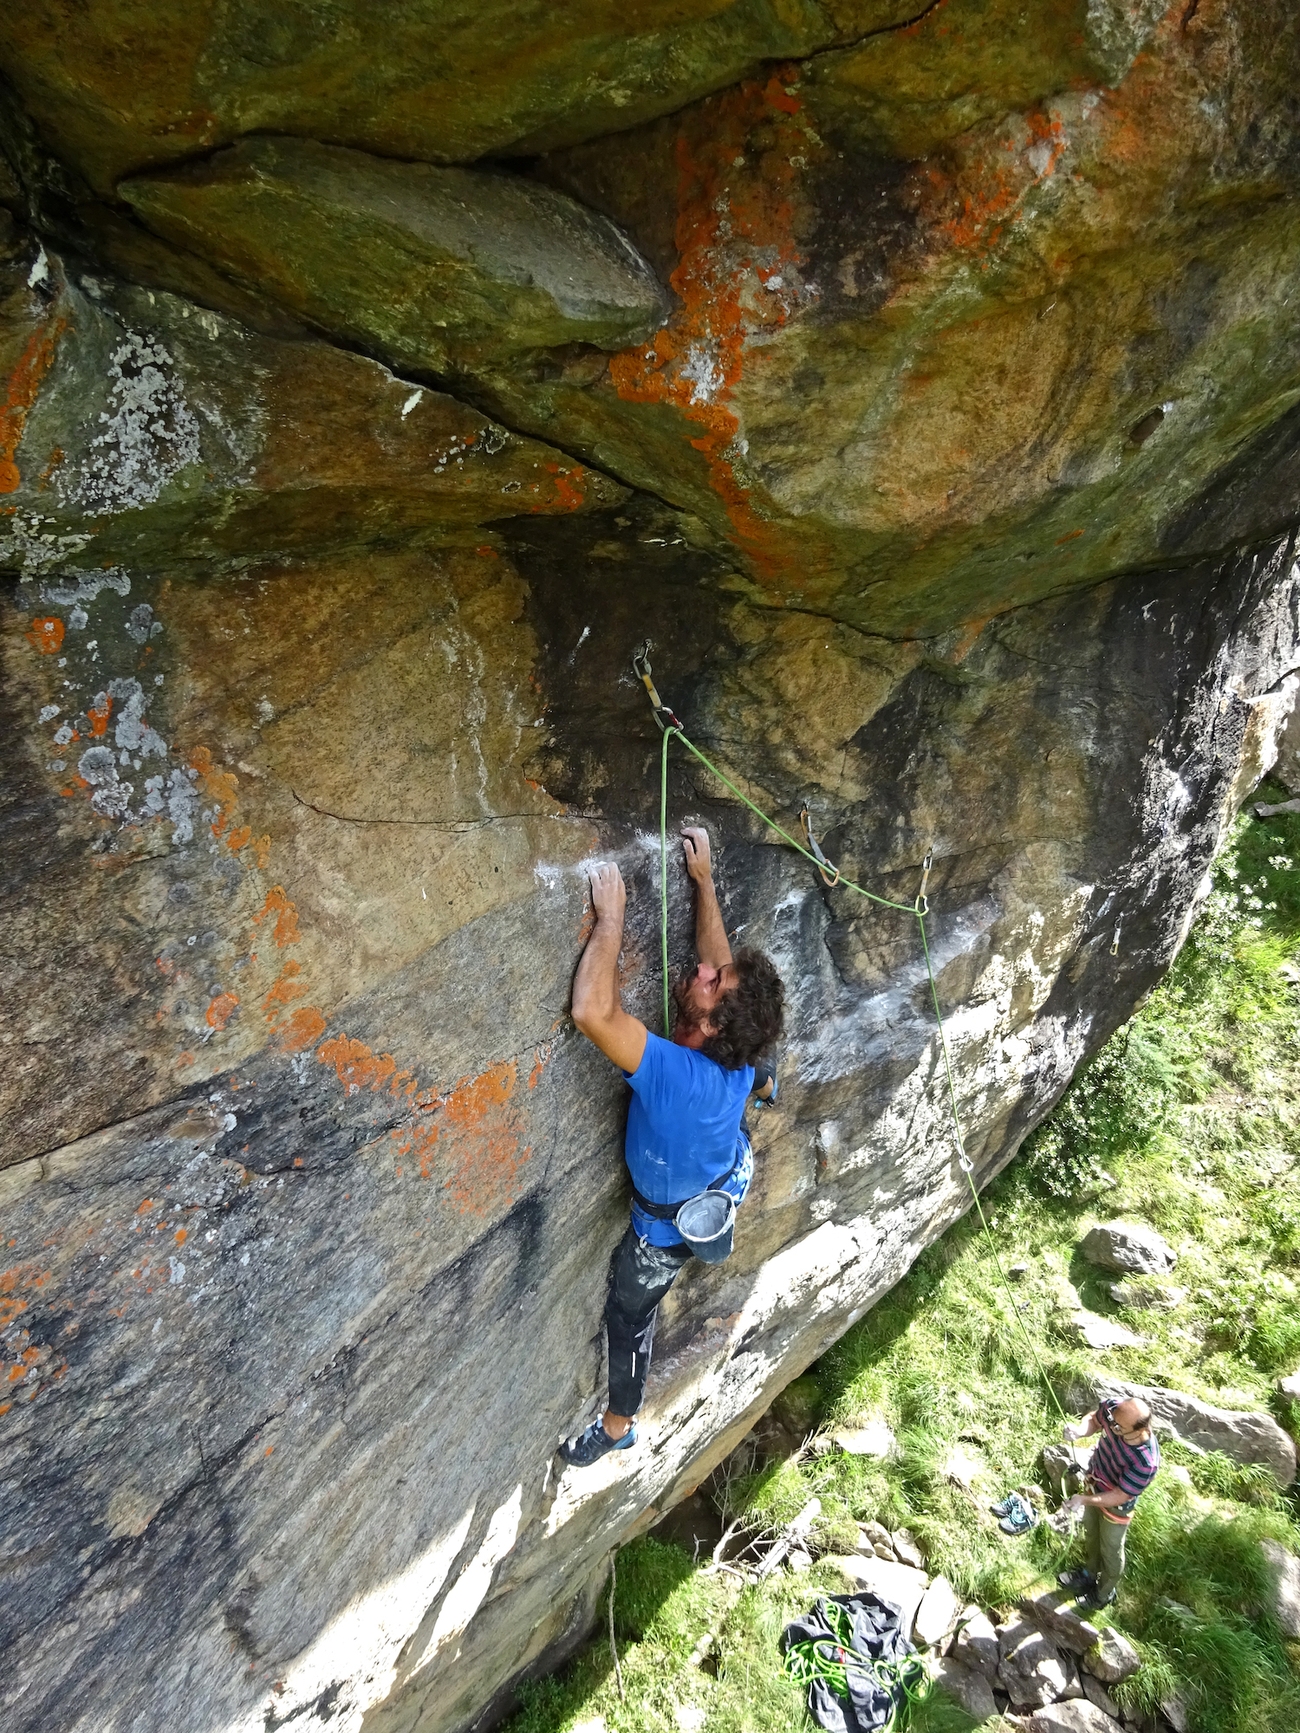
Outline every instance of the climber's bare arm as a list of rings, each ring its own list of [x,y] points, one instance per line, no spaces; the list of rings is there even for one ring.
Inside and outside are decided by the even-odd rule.
[[[618,866],[603,863],[590,871],[591,898],[597,920],[578,965],[572,996],[572,1015],[577,1028],[626,1073],[636,1072],[644,1053],[647,1034],[646,1026],[623,1009],[618,986],[618,960],[622,945],[626,892]]]
[[[695,887],[696,909],[696,950],[699,961],[712,968],[720,969],[733,961],[713,883],[709,837],[704,827],[683,827],[682,837],[686,867]]]

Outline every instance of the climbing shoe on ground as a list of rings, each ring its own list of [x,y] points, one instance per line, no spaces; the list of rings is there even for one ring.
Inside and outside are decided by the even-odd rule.
[[[635,1425],[630,1426],[628,1431],[622,1438],[615,1440],[608,1435],[603,1426],[603,1419],[596,1419],[577,1437],[567,1441],[561,1448],[561,1456],[564,1461],[574,1466],[589,1466],[611,1451],[624,1450],[634,1446],[637,1440],[637,1430]]]
[[[1014,1536],[1024,1534],[1035,1526],[1037,1519],[1030,1503],[1018,1493],[1012,1493],[1006,1501],[1007,1509],[998,1525],[1002,1532]]]
[[[1057,1581],[1061,1587],[1079,1594],[1090,1594],[1096,1586],[1096,1581],[1090,1572],[1082,1568],[1075,1568],[1058,1573]]]
[[[1012,1507],[1012,1497],[1007,1497],[998,1503],[989,1507],[992,1514],[1000,1519],[1007,1516]]]

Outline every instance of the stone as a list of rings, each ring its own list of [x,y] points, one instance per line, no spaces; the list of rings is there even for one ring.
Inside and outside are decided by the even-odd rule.
[[[877,1552],[883,1549],[891,1555],[893,1550],[890,1532],[880,1523],[873,1521],[858,1524],[860,1535],[870,1549]]]
[[[1160,1705],[1160,1712],[1174,1733],[1189,1733],[1190,1723],[1190,1714],[1184,1699],[1178,1695],[1172,1695],[1161,1700]]]
[[[1120,1733],[1119,1723],[1099,1706],[1086,1699],[1075,1699],[1038,1709],[1022,1723],[1028,1733]]]
[[[1088,1261],[1101,1267],[1127,1273],[1162,1275],[1171,1268],[1176,1260],[1176,1254],[1159,1233],[1147,1225],[1117,1221],[1093,1227],[1080,1243],[1080,1253]]]
[[[791,1548],[786,1558],[786,1567],[790,1572],[797,1573],[809,1570],[813,1562],[812,1556],[804,1547],[798,1546]]]
[[[1018,1603],[1021,1610],[1030,1621],[1049,1634],[1056,1643],[1077,1656],[1082,1656],[1100,1641],[1101,1633],[1098,1628],[1080,1616],[1074,1609],[1074,1597],[1065,1592],[1053,1590],[1022,1597]]]
[[[782,1391],[773,1405],[774,1414],[796,1440],[802,1440],[816,1429],[821,1411],[822,1395],[815,1378],[805,1376],[794,1380]]]
[[[939,1687],[958,1702],[963,1709],[977,1722],[981,1722],[996,1714],[996,1704],[989,1679],[983,1674],[949,1656],[940,1661],[936,1677]]]
[[[124,180],[118,190],[152,229],[322,329],[378,353],[393,365],[444,376],[474,375],[477,356],[488,346],[496,363],[579,342],[616,350],[653,331],[667,312],[668,301],[649,267],[609,221],[548,186],[478,170],[395,161],[311,140],[258,138],[163,175]]]
[[[1079,1312],[1070,1318],[1065,1325],[1065,1333],[1079,1346],[1099,1351],[1142,1346],[1146,1339],[1112,1320],[1087,1312]]]
[[[1000,1661],[997,1678],[1017,1708],[1036,1708],[1055,1701],[1077,1689],[1077,1670],[1051,1639],[1035,1626],[1015,1623],[999,1630]]]
[[[1081,1657],[1081,1670],[1108,1685],[1118,1683],[1133,1675],[1141,1666],[1141,1658],[1132,1643],[1120,1632],[1111,1627],[1103,1627],[1098,1644]]]
[[[1000,1658],[998,1634],[992,1623],[981,1610],[975,1609],[971,1616],[964,1618],[956,1638],[953,1651],[954,1657],[959,1663],[980,1673],[989,1680],[995,1679]]]
[[[1087,1701],[1117,1722],[1123,1719],[1123,1713],[1121,1708],[1102,1683],[1090,1673],[1081,1668],[1080,1675],[1080,1683]]]
[[[926,1574],[907,1565],[860,1554],[827,1557],[823,1562],[835,1567],[855,1590],[869,1590],[899,1608],[903,1632],[910,1640],[915,1616],[929,1585]]]
[[[1300,1368],[1296,1371],[1282,1378],[1278,1382],[1277,1388],[1279,1395],[1289,1400],[1300,1401]]]
[[[1272,1615],[1285,1636],[1292,1641],[1300,1641],[1300,1558],[1276,1540],[1266,1539],[1260,1543],[1272,1577]]]
[[[1187,1289],[1164,1284],[1156,1280],[1140,1278],[1131,1278],[1109,1285],[1108,1292],[1115,1303],[1132,1309],[1165,1312],[1177,1310],[1186,1301]]]
[[[948,1580],[940,1574],[930,1582],[915,1614],[912,1639],[920,1646],[936,1648],[951,1634],[956,1623],[961,1604]]]
[[[831,1431],[831,1439],[840,1450],[850,1455],[869,1457],[885,1460],[895,1454],[897,1442],[892,1430],[884,1420],[876,1420],[859,1427],[842,1427]]]
[[[890,1539],[893,1551],[899,1560],[905,1564],[917,1569],[924,1569],[925,1562],[924,1557],[914,1536],[906,1528],[892,1532]]]
[[[1177,1438],[1206,1451],[1218,1450],[1239,1463],[1259,1463],[1269,1468],[1281,1488],[1292,1485],[1296,1477],[1296,1444],[1270,1414],[1219,1408],[1186,1393],[1129,1383],[1101,1375],[1092,1380],[1095,1399],[1137,1396],[1150,1405],[1156,1423]]]

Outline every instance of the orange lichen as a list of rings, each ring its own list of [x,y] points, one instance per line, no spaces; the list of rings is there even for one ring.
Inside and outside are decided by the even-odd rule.
[[[65,626],[63,621],[55,616],[44,616],[33,619],[25,635],[27,639],[40,654],[54,654],[61,648],[65,635]]]
[[[0,494],[16,493],[21,481],[16,456],[30,410],[35,401],[42,379],[53,361],[58,341],[67,325],[66,319],[60,317],[49,321],[32,334],[7,385],[4,401],[0,406]]]
[[[207,1024],[214,1029],[221,1030],[225,1028],[239,1003],[238,997],[227,991],[215,996],[208,1005],[205,1016]]]
[[[286,896],[283,886],[275,885],[267,894],[262,910],[253,916],[254,923],[259,925],[272,914],[276,916],[273,932],[274,943],[281,948],[300,943],[296,905]]]
[[[793,567],[801,555],[797,543],[758,513],[734,470],[740,422],[729,401],[740,379],[749,338],[787,323],[792,300],[780,290],[785,274],[804,262],[794,239],[794,162],[815,148],[806,130],[794,121],[802,105],[788,88],[796,75],[784,68],[764,82],[748,81],[715,101],[708,110],[709,136],[693,139],[685,128],[677,139],[678,213],[675,236],[679,259],[670,279],[682,308],[649,342],[621,352],[610,360],[610,377],[620,397],[635,403],[670,403],[702,431],[689,443],[704,456],[710,486],[724,504],[735,540],[766,575]],[[768,135],[756,153],[749,148],[752,133]]]
[[[332,1067],[349,1096],[365,1088],[374,1093],[390,1083],[398,1071],[397,1063],[391,1054],[377,1055],[364,1043],[341,1034],[320,1046],[316,1056],[319,1061]]]
[[[98,703],[88,709],[87,714],[92,737],[99,738],[106,734],[112,707],[112,698],[106,693],[100,695]]]
[[[278,1046],[285,1052],[299,1052],[315,1045],[328,1026],[326,1017],[314,1006],[296,1008],[278,1029],[276,1038]]]

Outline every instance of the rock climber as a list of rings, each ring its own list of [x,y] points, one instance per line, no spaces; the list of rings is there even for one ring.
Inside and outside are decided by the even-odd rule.
[[[1059,1584],[1079,1594],[1079,1604],[1093,1611],[1114,1602],[1124,1568],[1127,1530],[1139,1497],[1154,1479],[1160,1463],[1160,1447],[1151,1427],[1151,1409],[1138,1398],[1103,1401],[1082,1424],[1064,1426],[1064,1438],[1072,1443],[1095,1434],[1101,1434],[1081,1485],[1064,1504],[1063,1511],[1084,1516],[1086,1552],[1085,1567],[1060,1573]]]
[[[766,1102],[776,1097],[776,1073],[761,1061],[782,1033],[784,991],[773,962],[756,949],[731,952],[714,888],[709,838],[701,827],[683,827],[684,862],[695,892],[696,969],[673,987],[676,1014],[672,1041],[656,1036],[622,1006],[617,978],[627,893],[618,867],[598,865],[589,874],[596,922],[578,965],[571,1010],[578,1029],[622,1070],[631,1088],[624,1154],[632,1182],[631,1222],[614,1256],[605,1315],[608,1345],[608,1409],[561,1451],[567,1463],[583,1466],[636,1443],[635,1418],[643,1399],[659,1303],[693,1254],[674,1221],[683,1203],[708,1190],[724,1191],[740,1204],[752,1177],[752,1152],[744,1113],[751,1088]]]

